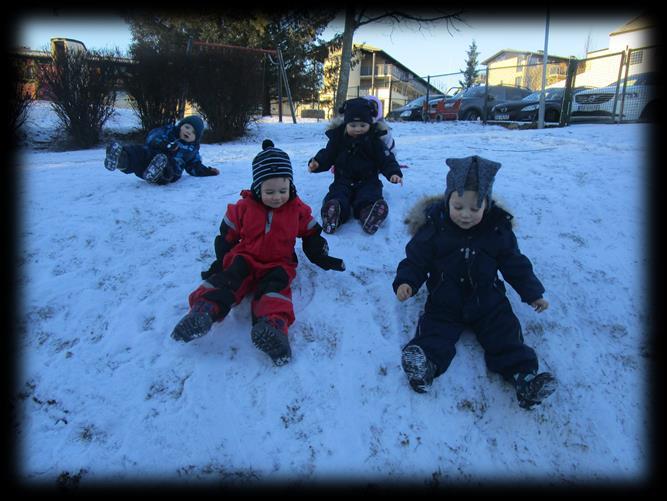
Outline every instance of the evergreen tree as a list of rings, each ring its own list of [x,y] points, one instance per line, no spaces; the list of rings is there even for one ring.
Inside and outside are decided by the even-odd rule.
[[[478,60],[477,58],[479,54],[477,50],[476,42],[473,40],[467,52],[466,69],[462,71],[464,80],[459,82],[460,85],[464,90],[472,86],[475,82],[476,77],[477,73],[476,69],[478,64]]]

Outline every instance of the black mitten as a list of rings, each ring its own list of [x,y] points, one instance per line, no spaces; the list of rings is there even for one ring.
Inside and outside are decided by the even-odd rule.
[[[326,255],[320,257],[312,262],[324,270],[345,271],[345,265],[343,260]]]
[[[325,270],[345,271],[345,266],[343,260],[329,256],[328,253],[329,250],[327,241],[320,234],[316,234],[309,237],[303,238],[303,250],[309,260],[314,264]]]

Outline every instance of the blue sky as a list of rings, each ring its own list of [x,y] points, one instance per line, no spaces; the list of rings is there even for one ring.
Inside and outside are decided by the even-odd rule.
[[[517,10],[507,13],[479,10],[466,15],[467,25],[458,23],[449,33],[444,25],[418,28],[415,24],[402,23],[398,25],[379,23],[362,27],[355,33],[355,43],[367,43],[382,49],[414,72],[422,76],[454,72],[464,69],[467,51],[472,41],[476,41],[480,62],[505,48],[532,51],[544,50],[546,9],[532,8],[529,12],[517,16]],[[52,36],[80,39],[88,48],[101,49],[117,47],[125,51],[132,40],[129,29],[120,16],[114,14],[70,15],[60,9],[58,17],[52,11],[25,13],[18,21],[15,37],[15,45],[39,49],[47,47]],[[641,9],[623,9],[610,7],[603,13],[591,11],[574,12],[551,9],[548,52],[553,55],[584,57],[587,40],[590,35],[589,50],[608,48],[608,34],[641,13]],[[325,40],[342,30],[342,20],[335,20],[325,32]]]

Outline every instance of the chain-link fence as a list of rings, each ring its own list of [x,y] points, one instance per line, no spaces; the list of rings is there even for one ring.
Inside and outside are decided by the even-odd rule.
[[[572,82],[572,97],[568,111],[567,122],[590,121],[599,121],[613,123],[632,121],[655,121],[657,117],[657,50],[657,46],[648,46],[599,56],[577,61]]]
[[[655,121],[656,109],[656,79],[654,71],[657,63],[656,45],[618,52],[602,54],[582,60],[573,59],[547,64],[544,98],[544,122],[565,125],[569,123],[587,121],[614,123],[626,121]],[[523,65],[488,68],[486,80],[489,88],[495,85],[513,85],[535,91],[520,100],[493,100],[487,111],[487,120],[504,121],[535,122],[539,120],[540,99],[544,66],[539,64]]]
[[[484,122],[538,122],[540,118],[540,106],[543,101],[543,121],[549,125],[566,125],[573,122],[590,121],[616,123],[626,121],[655,121],[657,112],[656,91],[657,45],[602,54],[582,60],[550,57],[546,66],[539,60],[525,64],[518,58],[511,64],[498,63],[476,71],[470,87],[466,88],[463,71],[390,82],[384,104],[387,118],[398,120],[480,120]],[[361,87],[351,88],[349,95],[358,96],[368,95],[372,89]],[[545,91],[542,100],[542,84],[545,76]]]

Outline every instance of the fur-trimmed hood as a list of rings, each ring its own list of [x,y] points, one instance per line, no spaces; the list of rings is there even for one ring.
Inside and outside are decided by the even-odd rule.
[[[371,127],[371,131],[372,133],[374,128],[376,135],[380,136],[389,133],[390,127],[382,120],[374,123]],[[334,130],[344,124],[344,115],[338,115],[332,119],[327,126],[326,129],[328,131]]]
[[[403,222],[408,226],[408,231],[410,236],[414,236],[417,232],[426,222],[428,212],[434,205],[444,203],[445,199],[445,195],[428,195],[421,198],[417,202],[408,212]],[[513,230],[516,226],[516,220],[508,210],[504,202],[499,202],[497,196],[492,199],[492,207],[497,207],[508,215]]]

